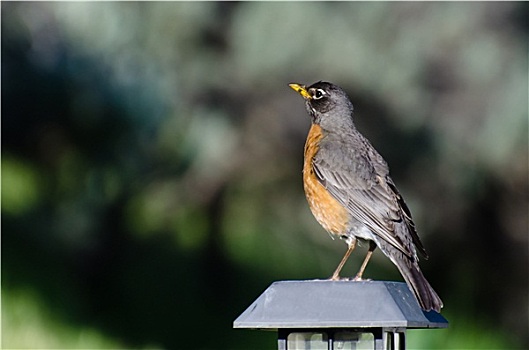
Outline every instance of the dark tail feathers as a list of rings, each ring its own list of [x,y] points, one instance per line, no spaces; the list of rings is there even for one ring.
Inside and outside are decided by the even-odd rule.
[[[434,310],[439,313],[443,306],[443,302],[434,290],[421,272],[417,263],[415,262],[412,263],[408,261],[402,261],[397,266],[409,287],[414,294],[422,309],[426,311]],[[406,263],[411,263],[410,266]]]

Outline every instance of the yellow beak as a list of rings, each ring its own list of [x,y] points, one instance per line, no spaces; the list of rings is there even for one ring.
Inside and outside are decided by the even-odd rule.
[[[301,95],[303,98],[308,99],[312,99],[312,97],[309,93],[304,85],[300,85],[295,83],[292,83],[288,85],[290,87]]]

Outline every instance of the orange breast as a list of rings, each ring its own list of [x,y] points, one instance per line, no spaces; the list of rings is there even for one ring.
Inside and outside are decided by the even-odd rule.
[[[312,165],[313,158],[317,152],[319,143],[323,136],[321,128],[318,124],[313,124],[310,129],[305,146],[304,154],[303,180],[305,193],[311,210],[318,222],[331,234],[340,235],[346,233],[348,218],[348,213],[338,201],[333,197],[327,191],[317,178]]]

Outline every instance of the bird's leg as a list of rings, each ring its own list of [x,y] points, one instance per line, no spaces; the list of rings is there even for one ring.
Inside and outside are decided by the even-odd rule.
[[[353,280],[356,281],[363,281],[362,276],[367,265],[373,253],[376,248],[376,244],[372,241],[369,241],[369,248],[366,256],[358,272],[354,278]]]
[[[348,249],[345,254],[335,271],[330,279],[331,280],[335,281],[340,279],[339,274],[346,262],[352,252],[355,248],[356,244],[356,240],[357,239],[353,238],[347,241],[348,245]]]

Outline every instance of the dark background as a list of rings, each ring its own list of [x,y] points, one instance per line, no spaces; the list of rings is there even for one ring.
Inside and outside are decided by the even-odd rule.
[[[291,82],[332,81],[347,90],[355,105],[357,125],[389,162],[394,179],[412,211],[431,260],[421,262],[424,273],[446,303],[442,313],[451,322],[448,330],[409,331],[409,348],[528,348],[528,59],[528,3],[393,2],[325,3],[150,3],[2,3],[2,344],[4,348],[153,348],[182,349],[275,348],[275,333],[232,329],[232,321],[274,280],[328,278],[346,249],[344,243],[331,240],[310,214],[301,185],[302,150],[309,123],[301,98],[286,85]],[[364,275],[374,279],[402,280],[395,267],[378,251]],[[344,273],[354,275],[366,251],[362,246],[345,267]]]

